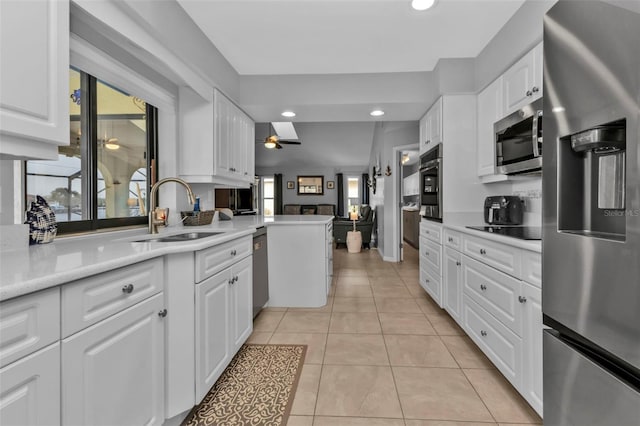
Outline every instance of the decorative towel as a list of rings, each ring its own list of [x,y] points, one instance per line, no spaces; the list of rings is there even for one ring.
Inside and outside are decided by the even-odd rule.
[[[36,201],[32,202],[30,208],[26,213],[26,219],[25,224],[29,224],[30,245],[48,243],[54,240],[57,233],[57,224],[55,214],[44,198],[38,195],[36,197]]]

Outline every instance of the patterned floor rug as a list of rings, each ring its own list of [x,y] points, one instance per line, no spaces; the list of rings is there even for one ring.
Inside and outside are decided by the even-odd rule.
[[[245,344],[239,351],[200,404],[194,408],[182,425],[187,426],[204,425],[229,426],[236,425],[285,426],[288,419],[306,353],[306,345],[269,345]]]

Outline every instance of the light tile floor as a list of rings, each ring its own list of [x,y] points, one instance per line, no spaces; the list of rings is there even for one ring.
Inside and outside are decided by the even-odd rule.
[[[254,331],[248,341],[255,343],[304,344],[309,346],[288,425],[343,426],[503,426],[510,424],[542,424],[541,419],[472,342],[450,316],[436,305],[418,284],[418,252],[410,247],[405,250],[405,261],[397,264],[382,261],[376,249],[350,254],[343,248],[334,250],[334,281],[327,306],[318,309],[268,308],[262,311],[254,322]]]

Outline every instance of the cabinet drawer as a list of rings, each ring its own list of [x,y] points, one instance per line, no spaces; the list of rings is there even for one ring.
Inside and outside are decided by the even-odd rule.
[[[9,300],[0,303],[0,368],[60,339],[60,304],[59,287],[54,288]]]
[[[490,241],[470,235],[465,235],[463,239],[463,253],[512,276],[519,278],[521,274],[521,250],[515,247]]]
[[[143,300],[163,290],[163,261],[160,257],[151,260],[118,269],[77,281],[62,287],[62,336],[66,337]]]
[[[442,289],[441,280],[440,276],[437,276],[422,268],[420,270],[420,284],[423,288],[432,298],[441,308],[442,306]]]
[[[428,239],[440,244],[442,243],[442,225],[437,223],[425,220],[420,221],[420,236]]]
[[[462,234],[458,232],[448,229],[444,229],[444,245],[452,248],[458,251],[461,251]]]
[[[426,266],[428,271],[432,272],[432,274],[440,276],[441,275],[442,253],[442,246],[434,242],[425,238],[421,238],[420,243],[420,260],[426,262]]]
[[[522,250],[522,280],[532,284],[541,289],[542,277],[541,254],[539,253],[526,250]]]
[[[514,386],[519,390],[522,370],[522,340],[514,334],[466,295],[464,295],[463,304],[463,322],[465,330],[471,338]]]
[[[465,257],[463,261],[463,272],[464,292],[515,333],[520,336],[522,335],[522,310],[518,298],[522,293],[522,282],[472,259]]]
[[[252,253],[252,237],[248,236],[196,252],[195,271],[196,282],[200,282],[222,270]]]

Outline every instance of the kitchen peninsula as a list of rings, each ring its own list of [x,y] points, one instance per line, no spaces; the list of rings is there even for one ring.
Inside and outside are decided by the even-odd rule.
[[[302,306],[320,306],[325,303],[331,279],[331,216],[278,216],[271,218],[252,216],[196,227],[172,226],[151,236],[141,229],[99,235],[59,238],[54,243],[2,251],[0,268],[0,325],[3,331],[0,341],[0,380],[39,418],[61,418],[64,423],[156,424],[184,415],[201,400],[252,332],[252,253],[251,236],[258,227],[266,226],[270,237],[270,281],[275,284],[271,293],[282,307],[286,303],[298,303]],[[212,234],[203,238],[179,242],[149,241],[194,231]],[[22,413],[15,404],[5,410],[8,423],[19,423]],[[119,409],[105,413],[100,407],[117,405]],[[288,299],[289,294],[308,297]]]

